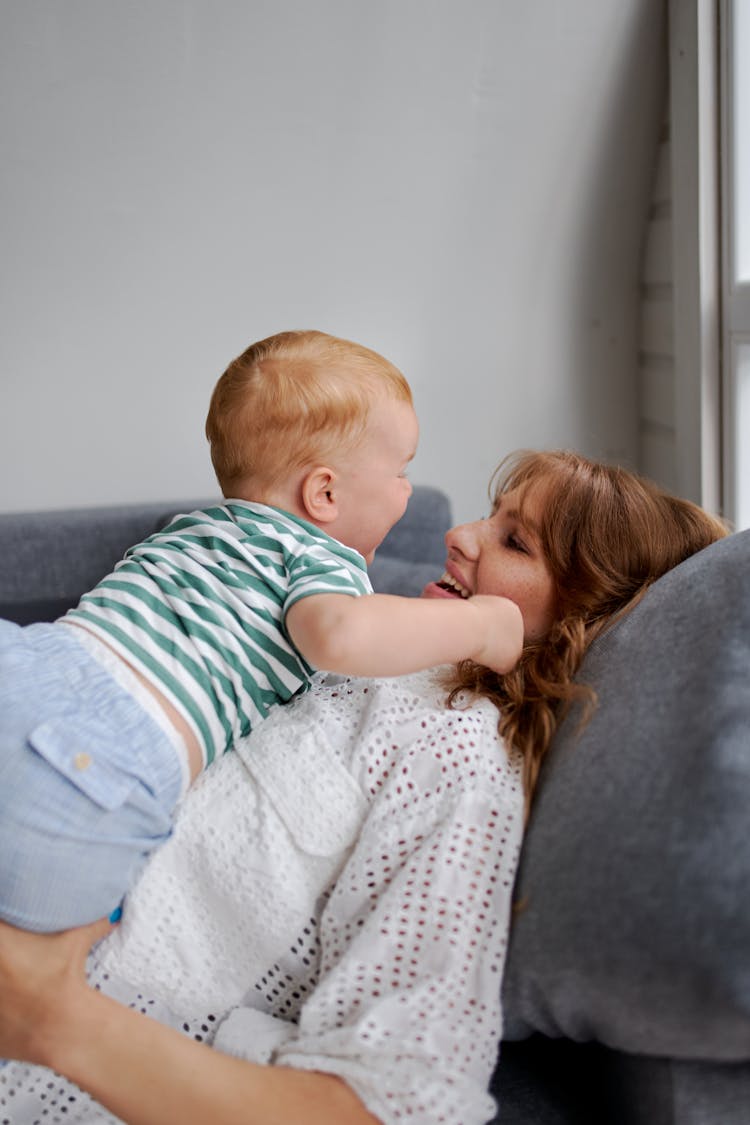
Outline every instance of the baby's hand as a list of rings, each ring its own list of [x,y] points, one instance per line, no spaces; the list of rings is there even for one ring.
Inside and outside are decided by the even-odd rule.
[[[492,595],[474,595],[468,601],[482,615],[484,630],[484,641],[472,659],[501,674],[511,671],[521,656],[524,638],[524,625],[521,612],[517,605],[509,599]]]

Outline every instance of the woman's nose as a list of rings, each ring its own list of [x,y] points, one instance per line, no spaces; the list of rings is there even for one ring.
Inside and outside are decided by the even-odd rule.
[[[458,525],[450,529],[445,536],[445,543],[448,550],[457,552],[469,559],[476,559],[479,548],[479,530],[482,520],[477,522]]]

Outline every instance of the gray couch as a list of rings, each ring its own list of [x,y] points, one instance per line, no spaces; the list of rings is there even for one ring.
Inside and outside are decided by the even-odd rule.
[[[658,582],[636,610],[597,643],[586,659],[581,675],[597,689],[600,706],[581,734],[573,714],[561,729],[543,772],[521,859],[504,995],[506,1030],[493,1083],[504,1125],[750,1125],[750,535],[748,531],[715,545]],[[174,511],[195,508],[201,501],[0,515],[0,615],[22,622],[53,619],[107,572],[128,546],[161,525]],[[448,501],[438,490],[417,487],[406,516],[383,543],[371,570],[377,590],[414,595],[443,569],[443,533],[451,522]]]

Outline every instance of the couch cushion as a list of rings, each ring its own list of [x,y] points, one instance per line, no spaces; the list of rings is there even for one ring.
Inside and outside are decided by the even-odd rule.
[[[0,514],[0,615],[22,623],[35,620],[50,620],[75,604],[82,593],[92,588],[122,557],[127,548],[150,534],[163,524],[169,504],[150,503]],[[184,502],[180,510],[201,506],[200,502]]]
[[[0,513],[0,616],[22,624],[59,617],[111,570],[127,548],[164,526],[176,512],[190,511],[216,501],[204,499],[24,513]],[[404,518],[393,527],[378,550],[370,572],[375,591],[416,596],[427,583],[440,575],[445,556],[443,537],[451,522],[451,503],[443,492],[431,486],[416,485]]]
[[[506,1037],[520,1038],[534,1031],[582,1040],[593,1038],[634,1053],[720,1060],[750,1059],[750,532],[742,532],[708,548],[660,580],[633,611],[590,649],[580,675],[597,689],[599,706],[579,737],[573,715],[563,725],[544,768],[521,857],[516,889],[518,912],[513,925],[504,990]]]
[[[554,1040],[535,1035],[523,1041],[504,1042],[491,1090],[500,1105],[492,1125],[748,1125],[748,1107],[750,1103],[750,1063],[715,1063],[629,1054],[612,1050],[596,1043],[575,1043],[570,1040]]]

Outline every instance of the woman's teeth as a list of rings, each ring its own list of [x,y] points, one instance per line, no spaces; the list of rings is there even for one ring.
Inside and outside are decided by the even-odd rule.
[[[437,584],[456,593],[461,597],[465,599],[471,597],[471,592],[445,571]]]

